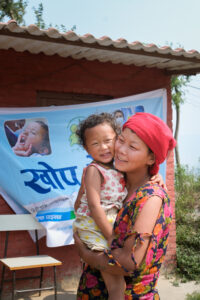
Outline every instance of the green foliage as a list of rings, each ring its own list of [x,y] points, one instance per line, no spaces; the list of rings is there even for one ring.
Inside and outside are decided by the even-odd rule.
[[[184,90],[184,86],[185,88],[190,80],[189,76],[186,76],[182,75],[180,76],[172,76],[171,79],[172,98],[172,102],[174,106],[179,108],[181,103],[182,105],[184,102],[184,94],[185,96]]]
[[[176,213],[177,235],[177,273],[183,278],[189,280],[193,280],[200,281],[200,214],[200,200],[199,202],[200,194],[200,174],[199,169],[195,172],[187,167],[182,167],[176,169],[175,176],[176,200]]]
[[[39,28],[44,29],[45,29],[45,23],[43,19],[43,14],[44,10],[43,5],[42,3],[39,3],[38,8],[33,7],[33,10],[35,14],[36,21],[35,23]]]
[[[61,24],[62,25],[54,25],[54,27],[51,23],[48,25],[46,25],[43,18],[44,8],[42,3],[43,2],[39,3],[38,8],[33,7],[33,9],[35,16],[36,20],[35,24],[41,29],[47,29],[51,27],[53,27],[62,32],[64,32],[68,31],[65,25]],[[75,31],[76,29],[76,25],[72,25],[74,26],[69,30]]]
[[[186,296],[186,300],[200,300],[200,293],[196,292],[191,293],[193,294],[189,294]]]
[[[25,25],[25,21],[24,18],[28,4],[28,0],[17,0],[19,1],[13,0],[0,0],[0,21],[4,21],[5,18],[13,19],[16,20],[19,25]],[[65,25],[61,24],[62,25],[55,25],[53,26],[52,24],[46,25],[43,18],[44,8],[42,2],[40,2],[37,8],[34,7],[32,8],[35,15],[35,20],[36,18],[35,24],[41,29],[46,29],[51,27],[55,27],[57,29],[62,32],[66,32],[70,29],[67,29]],[[71,29],[69,30],[74,31],[76,30],[76,25],[73,25]]]
[[[181,104],[183,104],[185,100],[184,97],[185,93],[184,89],[187,85],[187,84],[190,80],[189,76],[186,76],[182,75],[180,76],[172,76],[171,79],[171,84],[172,100],[172,104],[174,105],[176,113],[176,119],[175,132],[174,136],[177,141],[178,141],[179,130],[181,114],[180,116],[180,108]],[[181,164],[180,162],[180,158],[178,146],[178,142],[175,149],[175,158],[176,164],[179,168]]]
[[[5,16],[6,17],[16,20],[18,24],[24,24],[24,17],[26,8],[28,4],[28,1],[26,0],[20,0],[16,1],[12,0],[0,0],[0,21],[4,21]]]

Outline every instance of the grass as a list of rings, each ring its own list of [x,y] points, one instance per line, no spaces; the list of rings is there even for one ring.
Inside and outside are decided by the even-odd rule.
[[[186,166],[182,166],[176,170],[175,175],[176,204],[176,222],[177,230],[176,228],[177,240],[177,266],[176,273],[183,281],[194,280],[200,282],[200,214],[200,170],[191,170]],[[199,295],[195,295],[194,298],[188,298],[188,300],[200,300]]]
[[[200,293],[196,292],[191,293],[193,294],[189,294],[186,296],[186,300],[200,300]]]

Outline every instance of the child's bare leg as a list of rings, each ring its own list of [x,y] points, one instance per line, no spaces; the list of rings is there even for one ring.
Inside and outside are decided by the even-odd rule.
[[[124,294],[126,288],[126,284],[123,276],[119,275],[112,275],[108,273],[104,272],[101,272],[103,278],[108,292],[109,297],[108,300],[124,300],[125,297]]]

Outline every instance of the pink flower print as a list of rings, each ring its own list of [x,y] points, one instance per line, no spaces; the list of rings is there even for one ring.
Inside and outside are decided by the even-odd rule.
[[[162,257],[163,253],[163,249],[157,249],[156,260],[157,261]]]
[[[148,293],[148,294],[141,297],[139,298],[142,300],[153,300],[154,298],[154,294],[152,293]]]
[[[119,245],[123,245],[124,240],[125,238],[125,234],[122,233],[119,237],[118,239],[118,243]]]
[[[165,204],[164,210],[164,214],[166,218],[171,216],[172,211],[170,206],[166,205]]]
[[[122,186],[124,189],[125,185],[125,181],[123,177],[121,178],[120,178],[119,182]]]
[[[121,221],[118,227],[120,228],[118,229],[122,232],[125,232],[127,227],[127,224],[123,221]]]
[[[156,194],[161,197],[162,200],[163,196],[163,192],[160,188],[156,190]]]
[[[82,210],[82,211],[84,214],[87,210],[87,206],[84,206]]]
[[[111,184],[111,186],[115,186],[115,182],[112,181]]]
[[[169,225],[163,232],[163,236],[166,236],[169,232]]]
[[[91,288],[95,286],[98,282],[96,277],[90,274],[87,274],[87,279],[86,284],[87,288]]]
[[[146,286],[153,281],[154,275],[155,274],[150,274],[148,275],[144,275],[142,279],[142,283],[145,287]]]
[[[157,237],[157,241],[158,243],[163,234],[163,230],[161,229],[158,234]]]
[[[153,255],[154,253],[152,249],[151,249],[147,252],[146,259],[146,264],[149,265],[150,265],[153,258]]]

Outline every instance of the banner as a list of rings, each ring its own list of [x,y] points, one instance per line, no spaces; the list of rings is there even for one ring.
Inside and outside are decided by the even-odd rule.
[[[47,235],[47,246],[52,247],[68,245],[73,243],[72,223],[75,217],[73,207],[80,185],[83,168],[90,163],[92,159],[78,143],[78,140],[75,132],[78,124],[89,115],[95,113],[108,112],[113,114],[122,125],[132,114],[138,111],[143,111],[151,113],[161,118],[166,122],[167,110],[167,96],[165,88],[155,91],[127,97],[100,102],[78,105],[30,108],[0,108],[0,155],[1,159],[0,178],[0,193],[12,209],[17,213],[32,213],[44,227]],[[159,171],[165,179],[165,164],[164,163]]]

